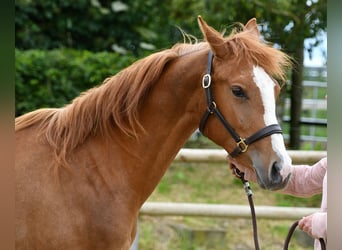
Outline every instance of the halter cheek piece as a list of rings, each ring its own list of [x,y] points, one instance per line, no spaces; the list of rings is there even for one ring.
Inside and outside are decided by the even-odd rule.
[[[233,157],[238,155],[247,151],[249,145],[263,138],[276,133],[282,133],[282,130],[278,124],[273,124],[265,127],[258,131],[254,134],[247,138],[243,138],[239,136],[225,118],[219,110],[215,101],[214,100],[211,87],[211,71],[212,67],[213,55],[212,51],[210,49],[208,57],[207,69],[206,73],[203,77],[202,82],[202,86],[205,91],[206,96],[207,108],[200,122],[199,129],[203,134],[204,129],[208,119],[210,115],[214,114],[220,121],[236,142],[236,146],[234,150],[228,154]]]

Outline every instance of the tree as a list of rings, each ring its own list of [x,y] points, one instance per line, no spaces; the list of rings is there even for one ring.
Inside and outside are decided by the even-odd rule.
[[[155,23],[164,28],[167,24],[167,18],[165,18],[163,5],[157,8],[159,1],[155,0],[136,1],[134,0],[123,1],[101,0],[81,0],[77,1],[69,0],[19,0],[15,2],[15,28],[16,48],[24,50],[29,49],[44,49],[48,50],[58,48],[69,48],[94,51],[115,51],[124,54],[127,52],[131,52],[137,55],[143,51],[155,49],[154,42],[158,37],[161,38],[156,31],[149,28],[155,26]]]

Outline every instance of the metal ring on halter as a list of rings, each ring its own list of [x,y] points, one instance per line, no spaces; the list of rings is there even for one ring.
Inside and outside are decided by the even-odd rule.
[[[215,109],[217,108],[217,106],[215,102],[213,100],[211,103],[207,108],[207,109],[210,114],[213,114]]]
[[[211,75],[209,74],[205,74],[202,79],[202,87],[205,89],[210,87],[211,83]]]

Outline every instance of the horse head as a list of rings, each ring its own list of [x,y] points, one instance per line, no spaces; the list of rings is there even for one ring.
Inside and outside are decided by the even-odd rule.
[[[202,18],[198,17],[199,25],[206,40],[210,47],[207,70],[206,74],[203,78],[203,86],[206,96],[207,106],[200,125],[202,133],[217,144],[221,146],[238,161],[254,170],[259,184],[262,188],[276,190],[285,187],[289,179],[291,170],[291,160],[285,148],[284,140],[276,116],[276,99],[280,92],[280,86],[274,78],[285,78],[284,68],[289,65],[289,58],[282,52],[260,41],[260,36],[255,19],[251,19],[243,28],[242,32],[234,33],[226,38],[207,24]]]

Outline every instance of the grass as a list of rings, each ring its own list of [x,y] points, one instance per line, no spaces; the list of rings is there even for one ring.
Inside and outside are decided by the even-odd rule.
[[[139,245],[139,250],[165,250],[182,249],[186,250],[199,249],[209,249],[213,250],[228,249],[254,249],[252,226],[250,219],[224,219],[220,218],[188,217],[169,216],[165,217],[144,216],[140,216],[139,225],[140,230]],[[232,176],[228,164],[211,164],[173,163],[148,201],[208,203],[249,205],[240,180]],[[258,219],[259,241],[262,249],[282,249],[287,232],[293,221]],[[251,183],[253,191],[255,205],[288,206],[319,207],[320,203],[320,195],[309,199],[299,198],[263,190],[255,184]],[[312,249],[311,242],[307,245],[295,238],[291,242],[291,249],[305,250]],[[295,232],[301,236],[301,232]]]

